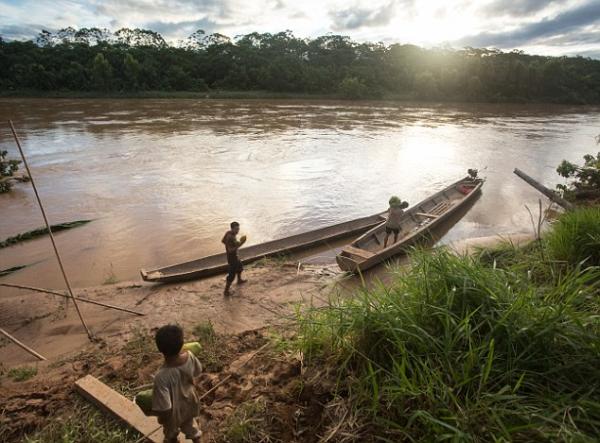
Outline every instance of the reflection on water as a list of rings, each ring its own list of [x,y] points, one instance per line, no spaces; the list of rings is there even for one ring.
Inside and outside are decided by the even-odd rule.
[[[92,100],[0,100],[0,117],[4,121],[11,117],[19,130],[51,220],[57,222],[93,217],[94,223],[56,236],[75,286],[100,284],[113,274],[120,280],[137,278],[138,268],[167,264],[221,251],[220,239],[230,220],[237,219],[252,243],[296,233],[383,210],[391,193],[415,203],[462,176],[469,167],[480,168],[488,179],[478,203],[444,236],[444,240],[530,230],[525,204],[535,205],[539,195],[511,173],[516,166],[550,185],[560,181],[553,170],[563,158],[575,160],[593,149],[600,121],[598,108],[519,105],[418,105],[387,103],[316,101]],[[61,286],[59,275],[47,238],[0,250],[0,269],[27,263],[40,263],[9,278],[13,281],[46,286]],[[30,188],[20,184],[10,194],[0,196],[0,239],[42,225]],[[0,133],[0,149],[16,152],[6,127]]]

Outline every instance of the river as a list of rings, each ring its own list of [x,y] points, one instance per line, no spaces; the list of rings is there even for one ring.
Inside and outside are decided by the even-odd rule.
[[[97,285],[107,281],[138,279],[139,268],[170,264],[222,251],[220,240],[232,220],[239,221],[251,244],[383,211],[393,193],[413,204],[464,175],[468,168],[478,168],[487,179],[482,196],[473,207],[442,239],[446,242],[472,237],[532,231],[526,204],[536,210],[539,194],[511,173],[516,166],[550,186],[564,182],[554,171],[563,158],[578,162],[585,153],[598,151],[594,138],[600,131],[599,108],[539,105],[471,104],[444,105],[345,101],[198,100],[32,99],[0,99],[0,120],[13,119],[52,223],[94,218],[92,223],[55,236],[74,286]],[[0,250],[0,269],[26,264],[30,266],[2,280],[43,287],[63,287],[48,237]],[[0,195],[0,239],[44,225],[30,185],[18,183],[10,193]],[[1,123],[0,146],[15,159],[18,154],[6,123]]]

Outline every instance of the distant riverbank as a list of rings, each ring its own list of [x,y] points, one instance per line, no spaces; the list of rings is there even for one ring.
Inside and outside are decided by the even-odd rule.
[[[241,99],[248,100],[254,99],[259,100],[263,99],[302,100],[338,100],[359,101],[427,103],[491,103],[514,104],[554,104],[577,105],[592,105],[596,103],[586,103],[579,100],[571,100],[559,97],[545,99],[509,98],[500,97],[493,100],[470,99],[465,97],[434,97],[426,98],[417,96],[413,94],[377,94],[358,97],[351,97],[339,92],[327,94],[322,94],[295,92],[279,92],[263,90],[223,90],[217,89],[205,91],[170,91],[166,90],[140,91],[80,91],[58,90],[48,91],[38,90],[20,89],[18,90],[6,90],[0,91],[0,98],[30,98],[109,99],[161,99]]]

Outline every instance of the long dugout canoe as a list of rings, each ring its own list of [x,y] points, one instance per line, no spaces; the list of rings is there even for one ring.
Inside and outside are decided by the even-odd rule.
[[[239,256],[243,263],[247,264],[264,258],[280,256],[302,251],[333,241],[360,234],[380,224],[385,218],[386,211],[378,214],[349,221],[314,230],[280,239],[274,240],[251,246],[243,247],[239,250]],[[150,270],[141,269],[140,273],[144,281],[166,283],[199,279],[227,272],[227,260],[225,252],[178,264]]]

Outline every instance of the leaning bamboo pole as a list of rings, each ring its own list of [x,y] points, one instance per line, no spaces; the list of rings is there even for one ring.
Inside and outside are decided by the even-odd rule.
[[[548,188],[528,175],[524,172],[517,168],[512,172],[519,177],[527,183],[539,191],[548,198],[562,207],[567,210],[573,210],[575,207],[575,205],[561,197],[554,191]]]
[[[5,287],[27,290],[50,294],[58,296],[69,299],[72,298],[68,295],[64,294],[60,292],[34,287],[14,284],[4,283],[0,283],[0,286]],[[130,313],[136,315],[140,316],[144,316],[146,314],[136,311],[130,309],[117,306],[88,299],[83,298],[75,296],[75,300],[82,302],[96,305],[112,309]]]
[[[35,181],[28,164],[22,148],[20,141],[13,124],[12,120],[8,120],[12,133],[26,169],[40,209],[50,237],[51,241],[59,266],[70,296],[73,302],[82,324],[90,340],[93,340],[93,336],[84,319],[72,289],[70,283],[63,265],[61,257],[59,252],[44,208],[36,186]]]
[[[46,358],[29,347],[21,342],[2,328],[0,328],[0,333],[6,337],[14,343],[23,349],[37,358],[44,361],[47,360]]]

